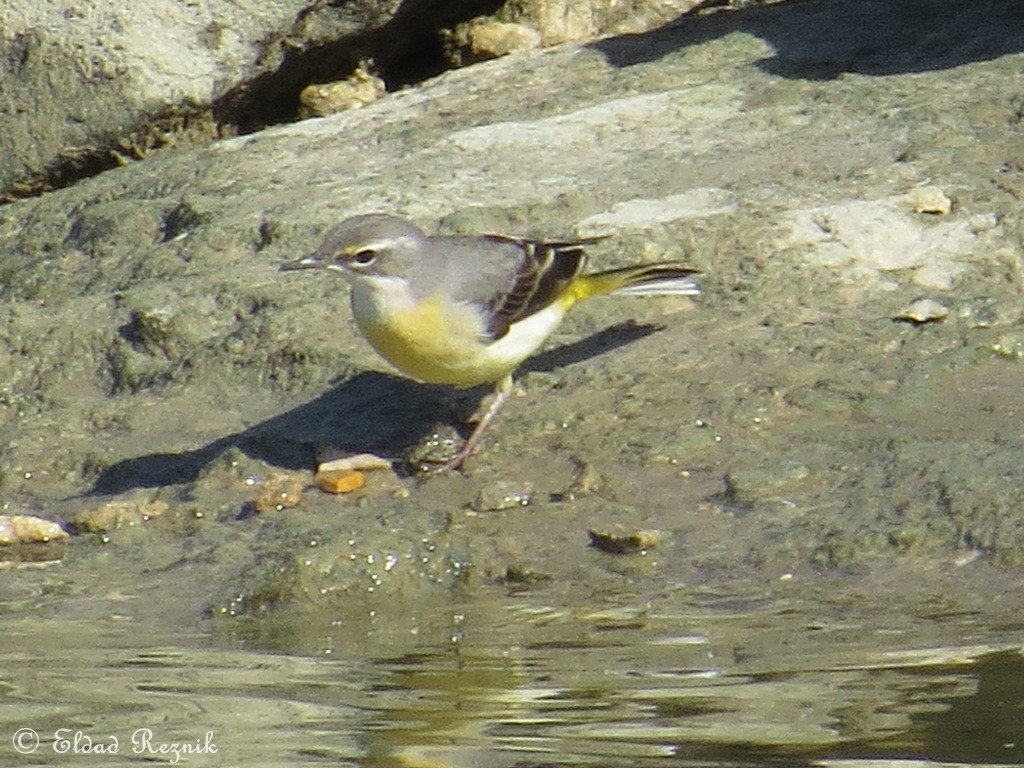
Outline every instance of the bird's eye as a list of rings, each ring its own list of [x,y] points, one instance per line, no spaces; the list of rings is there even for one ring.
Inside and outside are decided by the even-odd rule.
[[[377,252],[371,249],[363,249],[354,253],[351,258],[351,262],[355,265],[360,266],[368,266],[374,262],[377,257]]]

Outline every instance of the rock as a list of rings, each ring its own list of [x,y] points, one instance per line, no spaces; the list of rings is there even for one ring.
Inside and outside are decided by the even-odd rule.
[[[573,458],[574,467],[569,485],[565,490],[554,497],[558,501],[571,501],[594,494],[607,493],[608,489],[608,484],[606,480],[590,463],[578,458]]]
[[[330,83],[309,85],[299,95],[300,106],[299,111],[299,118],[319,117],[365,106],[378,100],[386,94],[386,85],[382,79],[368,71],[368,65],[364,63],[357,67],[353,74],[344,80]]]
[[[414,446],[407,451],[405,461],[414,472],[422,474],[430,473],[438,470],[460,450],[465,441],[459,433],[453,426],[446,424],[439,424],[435,429],[425,436]]]
[[[71,11],[61,6],[12,0],[0,10],[0,59],[8,63],[0,70],[0,111],[4,116],[2,135],[5,150],[0,155],[0,191],[25,178],[39,177],[59,165],[116,164],[115,150],[133,156],[173,142],[186,146],[190,133],[205,143],[217,134],[209,110],[217,96],[258,70],[263,41],[291,25],[306,4],[300,0],[246,1],[193,4],[154,0],[143,13],[129,3],[88,2]]]
[[[620,554],[643,553],[657,546],[663,538],[662,532],[655,530],[626,531],[620,528],[609,530],[600,531],[592,529],[588,530],[591,546],[602,551],[614,554]]]
[[[319,461],[317,469],[318,473],[333,472],[383,470],[392,468],[393,460],[375,454],[365,453],[349,454],[341,456],[334,456]]]
[[[701,188],[660,199],[635,199],[618,203],[609,211],[589,216],[578,224],[577,231],[580,237],[601,237],[610,235],[627,228],[646,229],[656,225],[686,219],[703,219],[737,210],[735,196],[727,190],[715,188]]]
[[[498,21],[489,17],[480,17],[458,26],[446,35],[445,43],[448,50],[448,58],[457,65],[462,66],[471,63],[531,50],[539,47],[541,43],[541,34],[534,29],[523,24]]]
[[[550,46],[572,41],[589,39],[595,35],[599,28],[594,6],[588,2],[576,2],[572,0],[539,0],[536,5],[536,22],[545,45]]]
[[[422,57],[436,42],[436,29],[463,18],[468,10],[460,0],[425,3],[373,0],[361,3],[309,3],[302,0],[212,0],[203,4],[153,0],[142,14],[132,2],[88,2],[70,11],[60,6],[10,0],[0,10],[0,107],[4,119],[0,132],[0,201],[28,196],[146,156],[159,149],[206,145],[220,136],[296,118],[300,94],[310,84],[343,79],[362,59],[373,58],[399,82],[433,73],[439,63]],[[382,81],[357,75],[346,85],[314,86],[303,101],[310,114],[325,114],[378,99]]]
[[[0,546],[7,546],[21,544],[45,543],[67,540],[68,534],[58,523],[31,515],[0,515]]]
[[[480,490],[476,497],[470,505],[471,510],[478,512],[491,512],[529,506],[533,497],[533,487],[528,483],[509,481],[495,481],[488,484]]]
[[[906,196],[915,212],[939,215],[948,215],[952,208],[952,202],[940,188],[932,185],[916,188]]]
[[[514,17],[515,21],[525,22],[539,30],[545,47],[573,41],[583,41],[599,36],[614,34],[635,34],[654,29],[675,19],[699,5],[702,0],[625,0],[621,2],[610,3],[603,0],[528,0],[514,4],[519,8]]]
[[[106,502],[98,506],[76,512],[68,522],[75,532],[107,533],[123,527],[138,526],[152,519],[161,517],[168,509],[168,504],[161,500],[148,500],[142,501],[125,500]]]
[[[917,324],[921,324],[943,320],[949,315],[949,309],[940,303],[931,299],[919,299],[897,313],[893,319],[907,321]]]
[[[918,284],[942,289],[950,287],[955,276],[963,270],[961,255],[972,248],[976,237],[966,222],[954,221],[923,225],[899,209],[900,197],[874,201],[851,201],[796,212],[789,215],[789,230],[778,243],[781,247],[799,249],[811,263],[822,266],[849,266],[851,274],[857,269],[865,268],[876,271],[915,270],[914,279]]]
[[[365,476],[362,472],[354,470],[320,470],[315,475],[314,482],[323,492],[333,494],[347,494],[364,487],[366,483]]]
[[[962,263],[941,259],[931,264],[925,264],[914,270],[912,280],[914,284],[924,288],[944,291],[948,291],[952,289],[958,277],[967,271],[967,266]]]
[[[257,484],[257,492],[252,504],[252,510],[259,514],[271,511],[278,511],[296,506],[300,503],[305,483],[299,476],[282,473],[272,473]]]

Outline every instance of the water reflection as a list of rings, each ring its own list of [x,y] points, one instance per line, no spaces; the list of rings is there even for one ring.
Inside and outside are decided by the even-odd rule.
[[[129,623],[58,620],[4,622],[0,650],[0,729],[6,764],[67,765],[68,755],[55,752],[57,730],[77,731],[97,741],[116,736],[121,750],[102,759],[107,766],[139,761],[130,743],[137,729],[149,728],[162,743],[199,743],[210,730],[218,753],[187,755],[187,764],[429,766],[822,764],[869,760],[1021,764],[1024,760],[1024,658],[1015,644],[1016,626],[988,632],[984,643],[974,621],[904,615],[860,617],[845,607],[830,616],[806,613],[791,602],[734,596],[720,602],[691,596],[685,600],[615,601],[588,611],[562,611],[518,596],[473,603],[410,606],[392,616],[368,612],[361,621],[304,616],[219,625],[214,635],[161,632]],[[41,742],[31,759],[14,752],[11,736],[25,726],[38,731]]]

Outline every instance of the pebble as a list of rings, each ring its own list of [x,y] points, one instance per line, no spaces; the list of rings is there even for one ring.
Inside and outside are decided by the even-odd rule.
[[[280,473],[270,475],[259,484],[257,495],[252,504],[256,513],[263,513],[269,511],[279,511],[285,508],[295,507],[300,503],[304,483],[300,478]]]
[[[913,272],[912,280],[914,284],[925,289],[947,291],[951,290],[957,278],[966,271],[965,265],[947,260],[941,260],[934,263],[922,265]]]
[[[390,469],[392,465],[392,460],[385,457],[369,453],[358,453],[325,460],[319,463],[317,469],[318,474],[339,471],[364,471],[384,469]]]
[[[471,510],[478,512],[490,512],[528,506],[532,502],[533,494],[533,488],[527,483],[511,481],[497,481],[482,488],[470,505]]]
[[[944,320],[949,314],[949,309],[941,303],[931,299],[919,299],[896,314],[893,319],[920,324]]]
[[[462,448],[465,441],[453,426],[445,424],[440,424],[407,452],[405,459],[408,466],[417,474],[428,474],[437,471]]]
[[[496,58],[518,52],[536,49],[541,46],[541,36],[538,31],[522,24],[497,21],[486,16],[469,21],[464,28],[457,30],[458,37],[464,38],[464,43],[477,58]]]
[[[89,509],[79,511],[72,516],[69,522],[72,529],[77,532],[106,533],[120,528],[140,525],[152,519],[160,517],[169,509],[167,502],[158,500],[144,501],[110,501]]]
[[[952,206],[952,201],[939,187],[931,185],[915,188],[906,196],[916,212],[936,215],[946,215],[950,213]]]
[[[47,543],[67,539],[69,535],[58,523],[34,516],[26,515],[0,515],[0,546],[5,546],[29,543]]]
[[[655,530],[640,530],[628,532],[617,528],[609,531],[600,531],[593,529],[588,529],[588,535],[592,546],[599,550],[613,554],[628,554],[645,551],[658,545],[662,537],[662,532]]]
[[[366,482],[364,473],[356,470],[323,470],[317,472],[314,481],[320,490],[326,493],[337,494],[350,493],[365,486]]]
[[[361,65],[345,80],[322,84],[313,84],[302,90],[299,96],[300,106],[300,118],[320,117],[362,107],[374,103],[387,93],[386,86],[382,79],[370,73],[366,66]]]

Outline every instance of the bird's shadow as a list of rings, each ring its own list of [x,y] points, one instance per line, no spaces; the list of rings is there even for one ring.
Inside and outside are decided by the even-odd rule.
[[[430,433],[439,421],[463,418],[458,400],[466,400],[448,387],[429,385],[377,372],[363,372],[306,403],[236,433],[226,435],[195,449],[179,452],[157,452],[122,460],[101,470],[87,495],[112,495],[136,489],[177,485],[197,480],[205,466],[226,449],[236,448],[248,456],[288,470],[314,467],[318,450],[328,446],[340,452],[371,453],[395,457]],[[660,330],[662,326],[629,322],[612,326],[582,340],[555,348],[530,358],[522,371],[550,372],[638,340]],[[466,391],[474,403],[489,392],[488,386]]]

